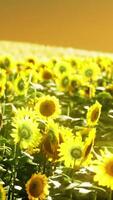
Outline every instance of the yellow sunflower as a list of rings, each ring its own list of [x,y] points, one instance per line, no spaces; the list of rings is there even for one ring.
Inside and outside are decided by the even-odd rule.
[[[27,77],[25,77],[21,75],[17,76],[17,77],[14,81],[14,90],[17,96],[18,95],[25,95],[27,92],[28,88],[28,84],[29,84],[26,78]]]
[[[65,92],[69,91],[70,87],[71,73],[67,72],[63,72],[65,73],[62,73],[59,77],[55,79],[56,85],[59,91],[64,91]]]
[[[39,131],[37,122],[36,122],[29,118],[24,118],[19,120],[19,118],[17,121],[17,118],[13,118],[12,126],[14,127],[12,131],[11,135],[14,139],[14,141],[17,145],[17,142],[20,146],[20,148],[24,149],[35,146],[38,146],[39,142],[40,144],[41,138],[41,133]]]
[[[84,166],[89,164],[91,160],[92,156],[92,154],[91,154],[94,144],[94,142],[96,134],[96,130],[97,129],[93,128],[89,131],[89,134],[84,143],[83,153],[82,157],[83,155],[82,162],[83,167]]]
[[[89,84],[84,84],[86,85],[82,85],[82,86],[79,90],[79,92],[80,96],[91,99],[91,98],[95,97],[96,88],[95,85]]]
[[[65,166],[68,167],[73,167],[71,168],[78,167],[79,167],[81,163],[82,159],[82,155],[83,147],[84,146],[82,140],[82,139],[80,135],[78,137],[77,135],[74,139],[74,137],[70,138],[66,141],[62,143],[61,144],[59,150],[59,161],[63,161]]]
[[[49,189],[48,180],[45,174],[37,173],[39,174],[33,174],[26,184],[26,191],[28,195],[28,199],[31,200],[42,200],[46,199],[46,197],[49,193]]]
[[[95,174],[94,177],[94,181],[99,182],[97,183],[101,186],[105,186],[112,189],[113,191],[113,154],[107,150],[103,151],[105,152],[101,151],[101,157],[100,157],[95,161],[96,165],[93,168]]]
[[[59,138],[59,128],[58,124],[53,121],[54,120],[49,120],[47,123],[46,128],[45,126],[45,131],[42,139],[41,146],[41,150],[48,158],[52,158],[54,160],[58,158],[58,154]]]
[[[15,63],[12,56],[10,55],[6,55],[4,56],[0,56],[0,68],[5,69],[7,74],[10,74],[13,69],[15,65]]]
[[[46,67],[42,68],[41,68],[38,75],[39,76],[39,80],[42,81],[46,81],[53,80],[55,75],[54,74],[52,68]]]
[[[6,193],[2,185],[0,183],[0,200],[6,200]]]
[[[94,104],[90,107],[89,107],[86,118],[87,118],[86,121],[87,121],[87,125],[90,126],[94,126],[98,123],[100,116],[101,112],[101,108],[102,106],[97,100],[95,104]]]
[[[43,96],[39,98],[35,106],[35,109],[39,118],[46,120],[50,119],[54,119],[58,117],[60,115],[61,111],[59,101],[55,96],[51,96],[47,95],[48,96]]]
[[[61,75],[63,73],[67,73],[73,70],[72,66],[69,62],[63,61],[59,60],[61,61],[59,61],[55,64],[54,69],[55,74],[59,77],[59,75]]]
[[[100,77],[101,73],[99,66],[94,62],[90,60],[84,60],[83,63],[83,65],[79,72],[81,75],[81,79],[82,77],[83,82],[95,81]]]

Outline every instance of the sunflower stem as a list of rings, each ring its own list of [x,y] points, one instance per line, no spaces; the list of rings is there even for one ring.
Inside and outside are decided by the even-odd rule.
[[[94,199],[92,200],[97,200],[97,192],[95,192],[94,195]]]
[[[15,170],[16,164],[16,157],[17,147],[15,143],[14,150],[14,155],[13,156],[14,162],[12,170],[12,189],[11,200],[14,200],[14,188],[15,184],[16,172],[16,168]]]
[[[110,189],[108,193],[108,200],[112,200],[112,190]]]

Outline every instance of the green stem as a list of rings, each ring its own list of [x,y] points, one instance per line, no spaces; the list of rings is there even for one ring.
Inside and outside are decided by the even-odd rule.
[[[16,171],[16,157],[17,147],[15,143],[14,150],[14,157],[13,155],[14,162],[12,170],[12,189],[11,200],[14,200],[14,189],[15,185]]]
[[[112,200],[112,190],[110,188],[108,195],[108,200]]]
[[[97,200],[97,192],[95,192],[94,195],[94,199],[92,200]]]

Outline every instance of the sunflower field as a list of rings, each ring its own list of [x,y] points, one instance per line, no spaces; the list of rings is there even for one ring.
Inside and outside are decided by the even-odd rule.
[[[69,48],[59,48],[32,44],[0,41],[0,46],[0,200],[102,200],[113,200],[112,192],[113,188],[113,55],[93,52],[82,51]]]

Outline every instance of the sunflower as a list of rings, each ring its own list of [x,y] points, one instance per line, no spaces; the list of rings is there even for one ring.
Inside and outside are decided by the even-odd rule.
[[[47,123],[47,125],[45,131],[44,138],[43,136],[41,146],[41,150],[48,158],[52,158],[54,160],[58,159],[59,155],[58,154],[59,147],[61,143],[67,140],[68,138],[73,136],[71,130],[68,128],[63,127],[63,126],[61,127],[56,123],[52,120],[49,120]]]
[[[101,186],[107,186],[107,187],[112,189],[113,191],[113,154],[106,149],[105,151],[101,151],[101,157],[100,155],[96,161],[95,160],[96,165],[94,166],[93,167],[94,173],[95,173],[94,177],[94,181],[99,182],[97,183]]]
[[[6,193],[2,185],[0,183],[0,200],[6,200]]]
[[[61,144],[59,150],[59,161],[63,161],[65,166],[68,167],[79,167],[81,163],[82,159],[83,144],[81,136],[80,135],[78,136],[69,138],[68,140],[62,143]]]
[[[55,74],[59,75],[58,76],[62,74],[63,73],[67,73],[71,71],[72,71],[72,66],[69,62],[63,61],[58,61],[55,66],[54,69]]]
[[[94,104],[90,107],[89,107],[86,118],[87,118],[86,121],[87,121],[87,125],[90,126],[94,126],[98,123],[99,117],[100,119],[101,109],[102,106],[97,100],[95,104]]]
[[[88,165],[91,160],[92,156],[92,154],[91,154],[94,144],[94,142],[96,134],[96,130],[97,129],[93,128],[89,131],[89,134],[84,143],[83,154],[82,164],[83,166]]]
[[[0,69],[2,69],[6,70],[6,73],[9,74],[10,74],[14,67],[15,67],[15,63],[12,56],[10,55],[6,55],[4,56],[0,56]]]
[[[72,94],[78,91],[78,89],[81,85],[81,83],[80,76],[77,74],[73,74],[70,76],[70,80],[69,89],[68,89],[70,94]]]
[[[91,99],[91,98],[95,97],[95,94],[96,90],[95,85],[91,84],[87,83],[89,84],[81,85],[83,86],[79,89],[79,93],[81,97],[82,95],[83,97]]]
[[[54,74],[52,70],[52,68],[44,67],[45,68],[41,68],[39,72],[39,80],[42,81],[46,81],[53,80],[55,75]]]
[[[27,77],[21,76],[23,75],[18,75],[16,79],[14,81],[14,88],[16,95],[25,95],[27,92],[28,88],[28,84],[29,84],[26,78]]]
[[[49,187],[47,178],[45,174],[37,173],[39,174],[33,174],[26,184],[26,191],[28,195],[28,199],[33,200],[44,200],[49,193]]]
[[[48,96],[43,96],[38,99],[38,101],[35,106],[35,109],[39,118],[46,120],[50,119],[54,119],[58,117],[60,115],[61,111],[59,101],[55,96],[51,96],[47,95]]]
[[[58,124],[53,121],[54,120],[49,120],[47,123],[46,128],[45,126],[45,131],[42,139],[41,146],[41,150],[48,158],[52,158],[53,160],[57,159],[58,155],[59,138],[59,128]]]
[[[65,92],[69,91],[70,87],[71,73],[67,72],[63,72],[65,73],[62,73],[59,77],[55,79],[56,85],[59,91],[64,91]]]
[[[20,148],[25,149],[30,148],[28,147],[38,146],[39,142],[40,144],[41,138],[41,133],[39,131],[37,122],[36,122],[29,118],[25,118],[21,119],[20,117],[20,120],[15,117],[16,118],[13,118],[12,126],[14,127],[12,131],[11,135],[14,139],[14,141],[17,145],[18,142],[20,146]]]
[[[101,72],[99,66],[94,62],[91,60],[87,60],[83,61],[83,66],[82,67],[79,71],[80,75],[81,73],[81,77],[83,81],[84,82],[94,81],[98,80],[99,76],[100,78]]]

